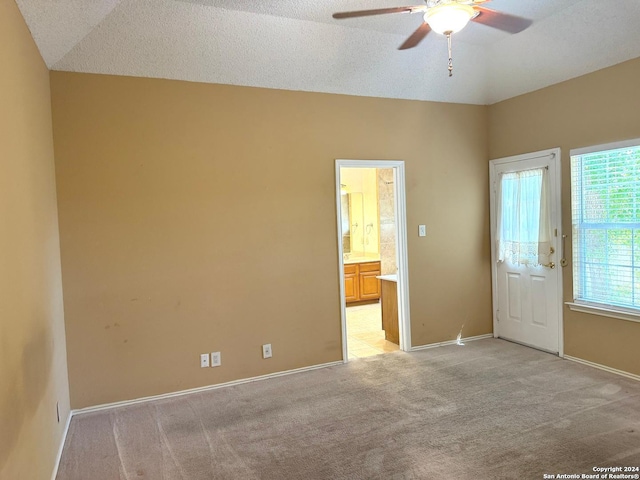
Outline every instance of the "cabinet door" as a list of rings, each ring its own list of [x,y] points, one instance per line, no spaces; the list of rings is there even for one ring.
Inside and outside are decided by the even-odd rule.
[[[375,300],[380,298],[380,280],[375,277],[380,276],[380,270],[377,271],[369,271],[360,273],[360,300]]]
[[[351,302],[360,301],[359,292],[359,282],[358,269],[356,263],[351,265],[345,265],[344,272],[345,299],[347,303]]]
[[[382,327],[385,332],[385,339],[395,344],[399,344],[398,306],[397,303],[397,283],[392,281],[382,281],[382,299],[381,303],[382,315]]]

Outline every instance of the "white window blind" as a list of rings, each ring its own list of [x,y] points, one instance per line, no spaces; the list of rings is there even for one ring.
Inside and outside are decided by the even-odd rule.
[[[573,250],[573,272],[575,301],[636,310],[640,309],[640,145],[619,148],[573,153],[571,159]]]

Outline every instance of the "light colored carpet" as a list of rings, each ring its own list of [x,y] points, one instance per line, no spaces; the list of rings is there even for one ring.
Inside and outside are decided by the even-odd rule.
[[[348,364],[164,400],[75,416],[72,421],[57,480],[176,479],[185,480],[218,479],[542,479],[544,473],[592,473],[592,467],[640,465],[640,383],[500,340],[490,339],[410,353],[401,352],[355,360]]]

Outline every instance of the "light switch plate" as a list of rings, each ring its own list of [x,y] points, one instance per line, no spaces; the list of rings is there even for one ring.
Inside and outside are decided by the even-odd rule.
[[[214,367],[221,366],[221,353],[219,352],[212,352],[211,355],[211,367]]]
[[[419,225],[419,236],[421,237],[425,237],[426,235],[426,225]]]

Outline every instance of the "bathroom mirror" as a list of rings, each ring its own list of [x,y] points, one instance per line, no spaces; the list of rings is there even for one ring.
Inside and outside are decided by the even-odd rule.
[[[348,254],[351,253],[350,226],[349,203],[349,196],[351,195],[345,193],[341,195],[341,213],[342,223],[341,221],[342,229],[342,245],[344,254]]]
[[[341,195],[342,227],[342,242],[344,254],[349,254],[363,250],[364,240],[363,232],[364,230],[364,213],[363,194],[359,192],[354,192]]]

